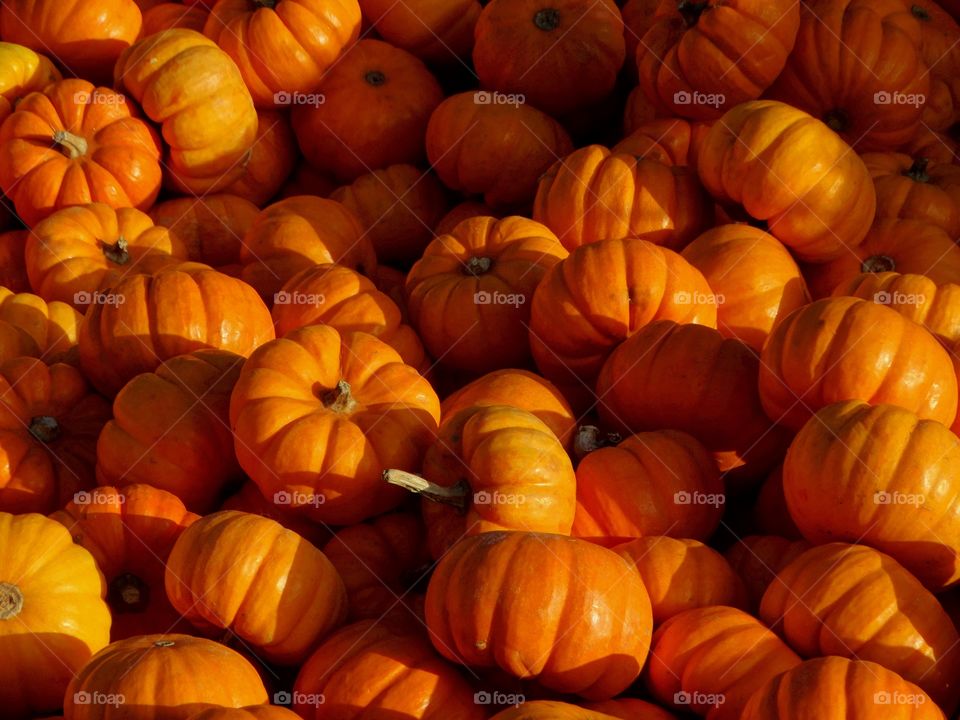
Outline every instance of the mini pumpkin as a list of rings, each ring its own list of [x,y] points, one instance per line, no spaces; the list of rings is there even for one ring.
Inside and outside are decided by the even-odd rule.
[[[327,526],[311,522],[303,516],[296,513],[292,507],[275,501],[273,497],[265,497],[255,483],[248,479],[241,485],[239,490],[224,501],[219,510],[232,510],[264,516],[279,523],[302,537],[318,548],[322,547],[332,538],[333,530]]]
[[[48,364],[63,362],[75,364],[77,359],[77,344],[78,332],[82,317],[73,307],[65,303],[54,301],[48,303],[38,296],[30,293],[15,293],[5,287],[0,287],[0,325],[6,325],[31,338],[36,348],[36,356]]]
[[[62,79],[60,72],[48,58],[24,46],[9,42],[0,42],[0,67],[4,68],[0,75],[0,125],[11,113],[16,103],[31,92],[41,91],[48,85]]]
[[[451,233],[453,229],[463,221],[470,218],[487,216],[492,217],[501,217],[494,209],[481,202],[468,200],[460,203],[451,208],[436,224],[433,233],[435,237]]]
[[[878,218],[905,218],[925,221],[944,229],[951,238],[960,237],[960,167],[951,163],[936,163],[922,157],[914,157],[901,153],[869,153],[862,156],[873,178],[877,194]]]
[[[358,0],[364,15],[372,24],[378,34],[388,42],[413,54],[427,62],[452,65],[459,59],[468,58],[474,42],[474,28],[482,10],[479,0],[438,1],[434,0],[407,0],[403,3],[396,3],[391,0]]]
[[[277,111],[261,110],[257,112],[258,126],[256,138],[248,156],[243,162],[243,172],[233,183],[224,189],[225,193],[235,195],[249,200],[260,207],[267,204],[278,192],[292,171],[298,154],[296,140],[289,119],[283,114]]]
[[[960,39],[960,26],[940,4],[931,0],[904,0],[910,15],[918,21],[920,28],[920,53],[930,72],[931,79],[930,92],[923,109],[921,132],[943,131],[950,127],[957,119],[960,112],[960,81],[956,78],[960,70],[960,54],[956,45]]]
[[[695,167],[699,145],[711,125],[704,122],[692,122],[679,118],[665,118],[648,120],[628,128],[623,139],[613,147],[613,151],[660,162],[667,165],[687,165]]]
[[[201,33],[209,14],[209,9],[200,4],[188,5],[178,2],[161,2],[143,10],[143,21],[141,35],[146,37],[165,30],[180,28],[190,29]]]
[[[749,596],[751,608],[755,615],[765,592],[780,570],[812,546],[805,540],[794,540],[776,535],[750,535],[740,539],[726,550],[725,556],[731,566],[742,580]]]

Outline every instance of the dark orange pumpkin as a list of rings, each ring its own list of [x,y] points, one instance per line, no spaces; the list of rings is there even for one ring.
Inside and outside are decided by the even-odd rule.
[[[243,171],[233,183],[225,188],[223,192],[244,198],[259,206],[263,206],[276,195],[292,171],[297,157],[297,143],[287,116],[277,111],[261,110],[257,112],[258,126],[256,138],[248,155],[243,162]]]
[[[31,290],[25,264],[24,250],[29,232],[25,230],[14,230],[0,233],[0,287],[4,287],[16,293],[27,292]]]
[[[459,59],[468,58],[474,42],[474,28],[482,8],[479,0],[406,0],[402,3],[397,3],[392,0],[358,0],[364,15],[381,37],[395,46],[404,49],[425,61],[438,64],[455,65]]]
[[[951,163],[936,163],[919,156],[912,156],[901,153],[870,153],[863,155],[863,159],[874,180],[877,196],[878,218],[904,218],[924,221],[943,228],[952,239],[960,236],[960,167]]]
[[[725,552],[725,556],[731,566],[740,577],[747,591],[753,611],[758,610],[763,595],[780,570],[812,546],[806,540],[793,540],[777,535],[750,535],[740,539]]]
[[[434,227],[434,235],[437,236],[448,234],[461,222],[467,219],[484,216],[495,217],[500,217],[496,211],[484,203],[476,201],[464,201],[451,208],[437,223]]]
[[[704,122],[692,122],[678,118],[668,119],[652,119],[630,127],[624,138],[613,147],[613,151],[653,160],[669,165],[685,165],[696,166],[696,159],[699,146],[711,125]]]

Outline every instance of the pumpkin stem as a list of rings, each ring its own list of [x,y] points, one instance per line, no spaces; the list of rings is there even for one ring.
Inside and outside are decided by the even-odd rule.
[[[492,259],[485,257],[471,257],[465,264],[464,270],[465,274],[476,276],[482,275],[489,271],[492,266]]]
[[[558,10],[550,8],[539,10],[534,16],[533,21],[534,25],[539,29],[546,32],[552,31],[556,29],[560,26],[560,14]]]
[[[904,176],[916,182],[923,183],[927,183],[931,180],[927,171],[929,163],[929,159],[925,158],[916,158],[909,169],[903,173]]]
[[[375,87],[381,86],[385,84],[387,79],[385,74],[381,71],[377,70],[369,71],[365,74],[364,78],[367,83]]]
[[[621,442],[622,438],[618,433],[609,433],[603,434],[597,426],[591,425],[584,425],[579,428],[574,441],[574,454],[577,459],[581,459],[588,454],[601,448],[616,445]]]
[[[149,605],[150,591],[149,586],[137,576],[128,572],[119,574],[109,585],[107,599],[111,610],[118,613],[141,612]]]
[[[931,17],[927,10],[922,7],[914,4],[911,8],[911,12],[918,20],[925,21],[929,21]]]
[[[163,648],[175,646],[175,641],[171,640],[159,640],[154,642],[154,647],[163,647]]]
[[[60,146],[60,150],[70,159],[76,159],[86,154],[88,150],[88,145],[86,140],[82,137],[73,134],[65,130],[56,130],[53,136],[54,143]]]
[[[382,477],[388,483],[405,489],[433,502],[451,505],[461,510],[466,510],[469,487],[465,482],[460,482],[450,487],[445,487],[431,482],[417,475],[399,469],[389,469],[384,471]]]
[[[0,620],[6,620],[18,616],[22,609],[24,599],[21,590],[15,585],[5,582],[0,582]]]
[[[128,242],[121,235],[113,246],[104,244],[103,253],[107,259],[119,265],[125,265],[131,258],[128,249]]]
[[[877,255],[866,258],[862,263],[861,268],[861,273],[872,273],[893,272],[896,268],[896,264],[893,258],[885,255]]]
[[[826,113],[822,121],[835,132],[840,133],[845,132],[849,127],[849,119],[846,112],[842,109],[836,108]]]
[[[60,437],[61,429],[56,419],[50,416],[37,416],[31,419],[28,430],[33,437],[44,444],[50,443],[55,441]]]
[[[690,0],[678,0],[677,9],[682,17],[687,28],[692,28],[697,24],[703,12],[710,8],[710,2],[694,2]]]
[[[334,412],[342,414],[350,414],[357,408],[357,401],[353,398],[349,383],[341,379],[335,388],[324,392],[321,399],[326,408]]]

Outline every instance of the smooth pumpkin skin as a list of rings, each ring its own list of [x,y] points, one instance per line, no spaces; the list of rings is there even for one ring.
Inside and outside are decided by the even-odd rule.
[[[298,328],[315,324],[328,325],[340,332],[359,331],[372,334],[395,349],[406,364],[425,371],[429,365],[423,346],[413,329],[403,322],[401,309],[386,295],[377,289],[372,281],[347,267],[335,264],[319,264],[305,269],[290,278],[277,295],[272,314],[277,336],[281,337]]]
[[[800,26],[795,45],[783,71],[768,92],[769,97],[788,102],[822,120],[860,151],[893,149],[908,141],[920,127],[924,102],[876,102],[876,92],[901,93],[907,96],[930,97],[931,77],[920,48],[920,26],[902,0],[815,0],[801,3]]]
[[[75,543],[90,551],[107,584],[107,600],[113,619],[110,636],[113,641],[176,627],[180,616],[168,602],[163,585],[164,565],[175,542],[183,530],[200,517],[187,510],[179,499],[171,493],[148,485],[134,484],[123,488],[101,487],[82,495],[78,493],[65,507],[49,516],[66,527]]]
[[[58,210],[34,227],[27,237],[25,249],[25,261],[31,284],[40,296],[49,301],[61,301],[85,312],[89,305],[98,303],[95,296],[100,290],[109,296],[110,288],[129,275],[154,272],[187,259],[188,249],[179,236],[170,234],[167,229],[155,225],[147,214],[130,207],[114,208],[104,203],[92,203]]]
[[[753,617],[738,609],[722,606],[710,606],[686,611],[676,615],[660,626],[653,638],[650,664],[646,676],[646,684],[655,698],[667,705],[702,715],[707,720],[737,720],[751,695],[769,679],[800,664],[801,660],[780,638]],[[702,701],[682,705],[674,702],[676,693],[688,693]],[[708,704],[710,695],[721,695],[725,698],[720,704]]]
[[[243,163],[243,171],[239,178],[225,189],[225,193],[239,196],[249,200],[259,206],[264,206],[276,195],[293,170],[298,155],[296,140],[288,117],[279,111],[257,110],[258,126],[256,138],[248,156]]]
[[[277,101],[277,93],[312,92],[343,51],[355,41],[360,34],[361,14],[357,0],[280,0],[274,3],[261,3],[248,0],[219,0],[213,4],[203,30],[204,34],[215,41],[234,61],[258,108],[270,108],[284,103]]]
[[[810,549],[781,570],[763,595],[759,617],[779,633],[805,658],[831,655],[876,662],[923,688],[946,712],[953,712],[960,700],[960,689],[955,686],[960,668],[960,635],[935,596],[893,558],[867,546],[831,543]]]
[[[960,341],[960,285],[952,283],[938,285],[926,276],[906,273],[881,272],[877,273],[862,273],[834,290],[833,296],[853,296],[890,307],[905,317],[920,325],[950,344]]]
[[[431,165],[448,188],[469,195],[481,195],[486,204],[495,207],[522,207],[532,202],[540,176],[552,166],[558,157],[564,157],[574,150],[570,136],[560,123],[531,105],[493,103],[493,95],[480,91],[460,93],[446,98],[431,115],[426,134],[426,151]]]
[[[168,150],[164,159],[168,180],[175,189],[188,194],[200,195],[221,191],[242,175],[242,163],[256,138],[258,122],[252,99],[234,62],[213,42],[194,30],[176,27],[142,39],[121,54],[114,69],[115,85],[137,100],[146,115],[160,126]]]
[[[701,273],[676,253],[639,238],[608,239],[579,247],[549,270],[534,292],[531,304],[529,340],[534,359],[541,373],[560,386],[592,385],[607,357],[619,343],[655,320],[666,319],[715,327],[718,309],[709,285]]]
[[[10,42],[0,42],[0,66],[3,70],[0,74],[0,124],[10,115],[15,104],[29,93],[42,90],[48,85],[62,79],[60,72],[49,59],[25,46]]]
[[[569,535],[576,507],[576,478],[573,466],[562,443],[544,422],[528,411],[505,405],[468,407],[446,422],[435,443],[427,450],[423,462],[423,478],[444,488],[460,488],[463,501],[463,510],[438,501],[427,492],[422,494],[421,509],[427,529],[427,544],[433,559],[440,559],[461,537],[502,530],[514,530]]]
[[[342,186],[330,193],[330,198],[343,204],[356,214],[372,243],[379,262],[394,263],[406,266],[416,261],[434,236],[432,230],[447,210],[447,200],[442,186],[434,175],[409,164],[398,164],[362,175],[349,185]]]
[[[525,702],[516,707],[506,709],[492,716],[491,720],[613,720],[616,716],[559,701],[545,700],[534,700],[536,701]]]
[[[694,171],[684,166],[667,165],[652,159],[639,159],[626,153],[614,152],[600,145],[591,145],[579,149],[556,162],[540,179],[533,207],[533,219],[548,226],[570,252],[583,245],[607,239],[639,237],[674,250],[681,248],[709,227],[713,219],[712,206]]]
[[[190,716],[189,720],[298,720],[299,716],[291,710],[275,705],[262,704],[238,708],[212,707]]]
[[[294,105],[291,118],[302,153],[311,165],[343,182],[349,182],[370,171],[401,163],[418,164],[423,159],[426,130],[430,115],[443,99],[444,95],[439,83],[423,63],[410,53],[379,40],[364,39],[351,46],[330,69],[315,90],[325,98],[322,103]]]
[[[615,447],[603,447],[587,454],[577,466],[577,508],[572,531],[573,536],[608,545],[644,536],[669,534],[675,537],[707,540],[718,526],[725,504],[724,487],[714,459],[703,445],[686,433],[670,430],[637,433],[626,438]],[[704,502],[677,502],[685,494]]]
[[[345,627],[327,639],[302,666],[293,687],[302,701],[293,708],[305,720],[323,720],[334,708],[339,718],[349,719],[401,717],[413,720],[481,720],[487,716],[486,708],[474,702],[473,689],[455,668],[441,659],[420,632],[400,632],[374,620],[363,620]],[[306,703],[312,697],[323,696],[324,702],[317,704]]]
[[[627,339],[612,352],[598,375],[596,394],[601,399],[598,408],[602,420],[617,431],[636,432],[670,428],[687,432],[704,444],[716,456],[721,472],[735,471],[742,480],[762,476],[781,460],[788,438],[788,432],[770,420],[764,412],[756,386],[761,364],[755,353],[741,341],[722,337],[718,330],[697,324],[679,324],[670,320],[659,320],[648,325]]]
[[[161,2],[143,10],[143,22],[141,30],[141,37],[147,37],[161,31],[178,28],[184,28],[202,32],[205,23],[209,14],[209,10],[201,4],[195,5],[188,5],[178,2]]]
[[[380,477],[385,468],[418,471],[423,454],[435,436],[440,413],[439,400],[430,385],[414,368],[404,364],[395,350],[370,334],[359,332],[341,334],[329,326],[313,325],[289,332],[286,337],[265,344],[246,361],[231,398],[230,417],[239,464],[269,499],[277,493],[291,493],[291,507],[312,520],[346,526],[391,509],[403,501],[404,491],[389,489]]]
[[[873,178],[877,194],[878,218],[902,218],[924,221],[943,228],[952,239],[960,236],[960,167],[949,162],[931,162],[919,155],[913,156],[899,152],[883,153],[866,153],[862,157]]]
[[[388,42],[413,54],[425,61],[451,65],[455,63],[457,58],[468,58],[473,47],[475,26],[482,9],[479,0],[409,0],[401,5],[390,0],[358,0],[364,16],[372,23],[378,34]]]
[[[620,698],[611,700],[583,704],[585,708],[598,712],[604,713],[621,720],[676,720],[676,716],[654,704],[643,700],[628,698]],[[544,716],[548,718],[553,716]]]
[[[869,405],[855,400],[826,406],[801,429],[788,450],[784,465],[784,490],[790,513],[806,539],[817,544],[836,541],[860,542],[893,556],[929,588],[937,590],[960,580],[960,441],[955,435],[938,422],[919,418],[914,413],[893,405]],[[923,495],[922,505],[898,503],[894,494]],[[891,499],[889,503],[877,502],[877,497]]]
[[[746,588],[754,615],[759,607],[763,595],[780,570],[812,546],[805,540],[795,540],[775,535],[749,535],[740,539],[723,553],[733,569],[738,573]]]
[[[792,313],[772,332],[760,356],[759,389],[761,402],[770,419],[798,431],[816,411],[831,403],[857,399],[873,404],[891,403],[917,413],[920,418],[929,418],[950,426],[957,415],[957,378],[949,355],[932,334],[891,308],[858,298],[835,297],[819,300]]]
[[[745,609],[747,605],[746,591],[740,579],[720,553],[696,540],[652,535],[638,538],[611,548],[636,567],[651,600],[654,624],[658,625],[686,610],[714,605],[723,605]]]
[[[624,136],[613,148],[614,152],[624,153],[670,165],[687,165],[695,167],[699,145],[712,124],[705,122],[693,122],[680,118],[663,118],[649,120],[625,127]]]
[[[154,371],[164,360],[204,348],[227,350],[246,357],[257,347],[275,337],[269,312],[250,286],[199,263],[183,263],[167,267],[152,275],[130,275],[110,289],[113,294],[124,299],[122,304],[95,304],[88,310],[81,325],[79,336],[80,364],[89,380],[101,393],[113,397],[136,374]]]
[[[47,302],[38,296],[28,292],[16,293],[5,287],[0,287],[0,323],[15,327],[20,332],[29,336],[35,344],[38,357],[48,364],[59,362],[75,363],[77,358],[77,338],[82,315],[70,305],[57,301]]]
[[[183,531],[172,548],[166,565],[165,586],[171,604],[198,628],[214,632],[225,628],[256,648],[258,653],[270,661],[285,665],[295,665],[304,661],[316,643],[345,621],[347,612],[347,594],[339,574],[323,553],[303,538],[274,521],[258,515],[233,511],[221,511],[202,518]]]
[[[740,339],[758,353],[774,326],[793,311],[812,301],[800,269],[784,245],[769,233],[745,224],[728,224],[719,226],[701,235],[682,251],[682,257],[702,273],[712,291],[717,297],[717,328],[723,336]]]
[[[871,720],[880,716],[887,720],[945,720],[945,715],[920,688],[876,663],[832,656],[809,660],[768,681],[750,700],[744,709],[740,720],[797,720],[808,717],[826,720]],[[878,697],[889,702],[878,704]]]
[[[113,643],[95,655],[71,681],[63,698],[65,715],[73,720],[107,720],[112,714],[112,706],[100,704],[79,704],[75,701],[76,693],[123,695],[125,702],[120,707],[131,720],[186,720],[198,712],[212,706],[243,707],[268,703],[267,692],[256,669],[240,653],[212,640],[180,634],[155,634],[133,637]]]
[[[356,215],[339,202],[314,196],[294,196],[275,202],[262,210],[244,235],[240,249],[240,261],[243,267],[238,276],[258,291],[269,304],[273,304],[273,297],[291,277],[300,271],[319,263],[338,263],[369,277],[375,272],[377,261],[370,237],[366,235]]]
[[[154,371],[137,375],[118,393],[113,402],[113,417],[104,427],[97,442],[97,477],[99,485],[117,485],[121,487],[142,483],[169,491],[195,512],[207,512],[214,508],[224,488],[241,474],[234,453],[228,415],[230,396],[244,361],[242,356],[221,349],[202,349],[168,359]]]
[[[592,105],[603,99],[614,87],[617,74],[625,60],[624,28],[619,9],[612,0],[603,0],[587,7],[576,0],[520,0],[494,0],[486,5],[477,22],[472,59],[482,87],[510,94],[523,94],[529,103],[553,116],[562,116],[574,110]]]
[[[0,509],[6,512],[24,513],[33,512],[49,513],[62,506],[78,491],[94,486],[95,439],[110,415],[109,403],[93,392],[80,372],[72,366],[60,363],[48,366],[37,358],[19,357],[0,364],[0,449],[5,460],[0,477]]]
[[[787,62],[793,48],[800,25],[800,3],[796,0],[735,0],[731,2],[709,2],[702,8],[681,7],[673,0],[665,0],[659,4],[652,22],[638,45],[636,57],[641,88],[662,112],[698,119],[715,119],[739,103],[756,99],[775,81]],[[690,97],[694,92],[719,96],[716,102],[678,102],[676,93],[685,93]]]
[[[79,77],[88,78],[97,82],[108,82],[110,72],[121,53],[137,39],[142,23],[142,14],[134,0],[112,0],[106,3],[89,3],[82,0],[11,0],[0,7],[0,33],[5,41],[19,44],[54,57]]]
[[[609,699],[626,689],[638,676],[649,651],[652,622],[650,602],[640,578],[618,554],[588,542],[559,535],[519,532],[491,532],[464,538],[440,560],[429,583],[426,601],[426,621],[434,647],[447,659],[476,669],[497,667],[516,678],[535,679],[541,685],[556,692],[576,694],[591,700]],[[530,624],[531,612],[539,622]]]
[[[54,712],[62,706],[65,689],[71,679],[91,657],[109,642],[111,616],[103,597],[105,589],[103,578],[89,552],[73,542],[70,535],[62,525],[38,514],[11,514],[0,511],[0,541],[5,550],[0,561],[0,597],[4,603],[0,616],[0,649],[9,660],[0,671],[2,686],[0,693],[6,718],[29,718]],[[38,548],[44,549],[38,558]]]
[[[25,230],[13,230],[0,233],[0,285],[16,293],[32,292],[26,271],[24,253],[25,244],[29,231]],[[4,208],[0,207],[0,215]]]
[[[435,238],[408,274],[405,288],[412,325],[417,329],[429,353],[449,367],[479,374],[499,369],[529,365],[530,351],[527,339],[531,302],[535,289],[548,270],[568,254],[553,233],[544,225],[520,216],[511,216],[501,220],[491,217],[478,217],[463,221],[449,234]]]
[[[707,190],[720,202],[739,204],[751,216],[768,224],[769,232],[784,244],[800,260],[819,263],[845,256],[862,242],[875,215],[876,195],[868,170],[861,159],[823,123],[800,110],[780,102],[761,100],[744,103],[732,109],[713,125],[700,145],[697,160],[699,178]]]

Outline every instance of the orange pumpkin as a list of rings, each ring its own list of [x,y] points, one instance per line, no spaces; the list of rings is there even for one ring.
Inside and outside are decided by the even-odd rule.
[[[143,22],[141,32],[141,37],[146,37],[165,30],[180,28],[190,29],[201,33],[210,11],[201,4],[188,6],[179,2],[161,2],[143,11]]]
[[[406,277],[409,316],[430,354],[449,367],[476,373],[529,364],[530,350],[527,337],[531,298],[536,287],[550,268],[568,254],[550,230],[538,223],[516,215],[500,220],[490,217],[479,217],[464,221],[449,234],[435,238]]]
[[[929,332],[891,308],[858,298],[836,297],[817,301],[794,312],[775,328],[763,348],[760,359],[759,384],[760,400],[769,418],[796,431],[818,410],[834,402],[857,399],[873,404],[891,403],[950,426],[956,417],[958,394],[957,378],[949,354]]]
[[[379,36],[393,45],[407,51],[428,62],[452,65],[459,59],[468,58],[474,42],[474,28],[482,10],[479,0],[407,0],[403,3],[396,3],[391,0],[358,0],[364,15],[372,24]]]
[[[667,165],[686,165],[695,166],[699,145],[711,125],[703,122],[691,122],[677,117],[667,119],[652,119],[630,127],[624,138],[613,147],[613,151],[660,162]]]
[[[577,150],[555,163],[540,180],[534,203],[533,218],[549,227],[569,250],[597,241],[637,236],[672,249],[679,249],[709,227],[713,218],[712,204],[692,169],[611,151],[599,145],[592,145]]]
[[[317,547],[321,547],[331,539],[333,532],[328,526],[317,524],[298,514],[289,506],[274,502],[274,497],[266,498],[254,482],[248,479],[241,485],[239,490],[224,501],[219,510],[232,510],[264,516],[277,522],[301,536]]]
[[[754,612],[758,609],[763,595],[780,570],[787,566],[790,562],[812,546],[806,540],[792,540],[776,535],[750,535],[740,539],[725,552],[725,556],[731,566],[743,582],[750,600],[750,605]]]
[[[0,285],[16,293],[27,292],[31,291],[25,264],[24,249],[29,232],[24,229],[0,233]]]
[[[427,623],[433,645],[444,657],[472,668],[499,668],[518,678],[531,679],[556,692],[573,693],[594,700],[610,698],[626,689],[637,678],[649,652],[652,620],[649,599],[639,576],[624,559],[609,550],[587,542],[558,535],[518,532],[494,532],[467,537],[455,545],[439,562],[429,583],[426,602]]]
[[[48,85],[62,79],[60,72],[46,56],[37,53],[25,46],[7,42],[0,42],[0,64],[4,68],[0,73],[0,125],[11,113],[16,103],[31,92],[41,91]]]
[[[223,192],[244,198],[259,206],[267,204],[278,192],[292,171],[298,154],[296,140],[288,118],[280,112],[261,110],[257,112],[258,128],[256,138],[249,154],[243,162],[243,173]]]
[[[954,163],[958,155],[958,143],[949,136],[941,132],[935,132],[923,126],[910,142],[901,147],[900,151],[912,157],[925,158],[937,163]]]
[[[71,306],[64,303],[55,301],[48,303],[36,295],[28,293],[15,293],[5,287],[0,287],[0,325],[7,326],[6,331],[14,329],[20,334],[28,336],[34,344],[27,343],[27,347],[36,348],[36,354],[28,353],[41,359],[48,364],[59,362],[75,364],[77,359],[77,339],[82,316]]]
[[[928,159],[899,153],[869,153],[862,156],[874,180],[877,196],[878,218],[905,218],[925,221],[942,228],[953,238],[960,236],[960,167],[949,163],[931,163]]]
[[[373,336],[362,332],[339,334],[335,329],[322,325],[311,325],[291,332],[255,351],[245,364],[231,398],[230,414],[239,464],[267,496],[320,523],[351,524],[393,508],[403,500],[403,490],[387,488],[380,475],[385,468],[418,470],[424,452],[434,437],[439,417],[439,400],[427,381],[403,362],[395,350]]]
[[[660,0],[625,0],[620,8],[624,25],[624,35],[627,60],[625,64],[625,70],[631,72],[635,78],[637,48],[641,40],[647,31],[655,21]]]
[[[501,217],[495,210],[484,203],[476,201],[464,201],[451,208],[434,226],[433,235],[438,236],[450,234],[456,226],[465,220],[476,217]]]
[[[931,79],[930,92],[923,109],[921,130],[929,132],[945,130],[955,123],[960,115],[960,81],[957,76],[960,71],[960,50],[956,47],[960,39],[960,25],[937,3],[932,0],[904,0],[904,5],[908,5],[909,12],[920,24],[920,53],[930,72]]]
[[[348,183],[366,172],[401,163],[417,164],[423,159],[426,130],[430,115],[443,99],[443,93],[438,82],[420,60],[405,51],[381,41],[365,39],[350,47],[324,77],[316,93],[323,101],[301,103],[293,107],[292,122],[303,156],[317,169]]]

